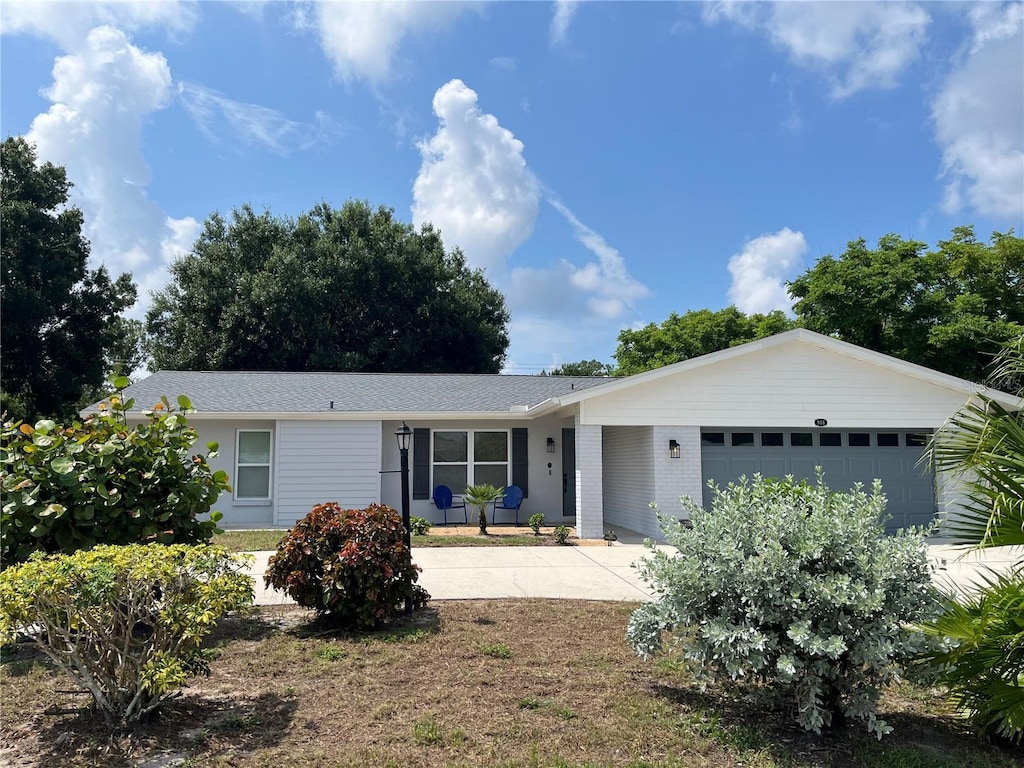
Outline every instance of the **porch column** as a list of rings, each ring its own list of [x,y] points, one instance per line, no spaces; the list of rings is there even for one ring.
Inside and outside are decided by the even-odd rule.
[[[575,429],[576,453],[576,525],[577,535],[581,538],[601,538],[603,534],[603,472],[602,429],[601,425],[581,425],[577,413]]]

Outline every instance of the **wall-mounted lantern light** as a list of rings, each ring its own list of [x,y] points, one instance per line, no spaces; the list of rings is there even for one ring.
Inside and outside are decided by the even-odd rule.
[[[677,459],[681,457],[681,451],[680,444],[674,439],[669,440],[669,452],[670,458]]]
[[[548,437],[546,443],[546,449],[548,453],[555,453],[555,441],[553,437]]]

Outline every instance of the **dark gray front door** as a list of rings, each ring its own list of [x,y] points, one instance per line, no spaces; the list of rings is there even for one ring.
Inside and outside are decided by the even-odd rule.
[[[711,493],[705,483],[713,478],[721,487],[743,475],[749,478],[756,472],[768,477],[782,477],[790,474],[799,479],[814,479],[815,467],[822,467],[826,484],[834,490],[847,490],[856,482],[862,483],[869,492],[874,478],[881,479],[888,502],[887,511],[891,517],[886,526],[890,531],[911,525],[929,525],[935,517],[936,507],[933,486],[933,472],[919,461],[930,433],[926,431],[825,429],[805,430],[752,428],[744,429],[702,429],[702,466],[705,485],[703,504],[710,505]]]
[[[562,428],[562,473],[563,481],[562,514],[566,517],[575,517],[576,509],[575,469],[576,465],[575,442],[575,430],[571,428]]]

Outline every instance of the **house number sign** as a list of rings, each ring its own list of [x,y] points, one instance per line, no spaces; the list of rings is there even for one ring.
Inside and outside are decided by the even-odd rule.
[[[819,418],[814,420],[814,425],[818,427],[822,427],[827,426],[827,420],[823,418]]]

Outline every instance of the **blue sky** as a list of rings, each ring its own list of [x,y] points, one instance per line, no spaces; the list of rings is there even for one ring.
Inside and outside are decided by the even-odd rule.
[[[142,290],[136,316],[148,305],[148,292],[166,283],[168,262],[189,247],[204,217],[246,203],[281,214],[296,215],[322,200],[338,206],[351,197],[389,206],[405,221],[432,221],[506,296],[512,318],[508,370],[521,373],[584,357],[610,361],[620,329],[664,320],[671,312],[736,305],[748,312],[790,308],[783,284],[827,253],[840,254],[849,240],[895,232],[934,244],[959,224],[974,223],[980,236],[1024,227],[1024,6],[1020,3],[647,3],[573,2],[391,3],[191,2],[51,3],[0,4],[0,121],[4,135],[29,135],[42,158],[67,166],[97,262],[134,275]]]

